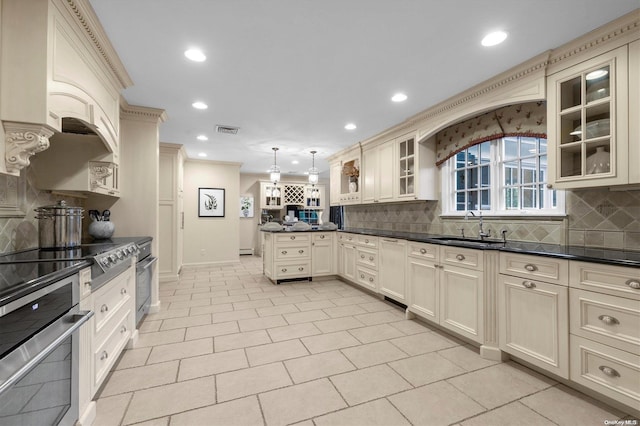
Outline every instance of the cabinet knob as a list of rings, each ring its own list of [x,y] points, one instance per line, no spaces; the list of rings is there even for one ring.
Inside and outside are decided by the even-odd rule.
[[[325,235],[320,235],[319,237],[320,239],[324,239],[325,237]]]
[[[373,256],[369,256],[369,261],[373,261],[374,259],[374,257]]]
[[[281,251],[282,254],[285,255],[287,254],[287,251]]]
[[[127,294],[127,290],[124,288],[122,288],[120,292],[122,294],[120,295],[125,295]]]
[[[601,315],[597,318],[606,324],[609,325],[615,325],[621,323],[616,318],[608,315]]]
[[[105,304],[104,303],[101,307],[100,312],[102,312],[103,313],[108,311],[108,306]]]
[[[427,250],[423,248],[421,248],[420,251],[421,254],[426,254]]]
[[[303,271],[304,269],[304,267],[299,267],[298,269],[299,271]]]
[[[458,261],[462,261],[465,260],[465,256],[461,254],[457,254],[456,257],[456,258]]]
[[[103,351],[100,357],[100,360],[104,360],[108,358],[108,354],[107,351]]]
[[[281,271],[281,272],[285,273],[283,272],[287,272],[287,269],[286,268],[282,268]]]
[[[369,282],[373,282],[374,281],[372,277],[370,277],[369,280]]]
[[[362,258],[360,259],[362,259],[366,258],[365,257],[364,253],[363,255],[362,253],[360,257]]]
[[[530,264],[526,264],[524,267],[527,271],[532,272],[537,271],[538,269],[536,265]]]
[[[369,243],[369,239],[365,239],[365,243],[368,244]]]
[[[366,278],[365,277],[364,274],[361,274],[360,277],[362,279]]]
[[[536,287],[535,283],[531,281],[523,281],[522,285],[526,288],[530,288],[528,289],[534,288]]]
[[[610,377],[620,377],[620,374],[613,368],[606,366],[603,365],[598,368],[604,373],[604,374]]]
[[[352,237],[348,237],[348,240],[351,241],[352,239]]]
[[[640,289],[640,281],[639,281],[631,279],[627,281],[626,284],[633,289]]]
[[[302,249],[298,251],[299,254],[303,254],[304,253],[304,249],[303,251]]]
[[[121,328],[121,333],[125,333],[127,330],[126,324],[125,326],[124,324]]]
[[[295,240],[296,237],[295,236],[291,236],[290,238],[291,240]]]

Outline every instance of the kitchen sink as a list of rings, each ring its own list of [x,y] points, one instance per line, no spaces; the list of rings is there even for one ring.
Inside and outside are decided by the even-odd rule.
[[[483,247],[504,244],[504,242],[500,240],[483,240],[466,238],[456,237],[436,237],[430,239],[445,243],[451,243],[463,245]]]

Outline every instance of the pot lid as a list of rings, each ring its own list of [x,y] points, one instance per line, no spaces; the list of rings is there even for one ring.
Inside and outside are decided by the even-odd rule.
[[[84,211],[83,207],[68,206],[65,200],[61,200],[54,205],[44,206],[39,207],[33,210],[37,212],[45,212],[49,213],[57,211],[62,212],[66,211],[70,213],[80,213]]]

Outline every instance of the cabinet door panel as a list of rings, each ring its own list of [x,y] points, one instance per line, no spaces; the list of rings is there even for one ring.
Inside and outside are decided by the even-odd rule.
[[[404,303],[406,300],[406,284],[405,280],[406,264],[406,240],[393,240],[382,238],[380,239],[379,268],[379,278],[380,290],[382,293],[395,300]]]
[[[378,201],[388,201],[393,200],[394,196],[395,178],[395,158],[394,153],[395,143],[387,143],[379,147],[378,151]]]
[[[568,378],[568,288],[562,286],[508,276],[499,275],[499,311],[500,315],[499,334],[500,348],[506,352],[532,363],[564,378]]]
[[[475,341],[482,344],[484,337],[483,332],[483,273],[458,267],[447,266],[440,272],[440,325]]]
[[[314,241],[311,249],[312,269],[312,276],[325,275],[333,274],[332,241],[328,240],[319,241],[319,239],[318,241]]]
[[[438,300],[439,296],[438,285],[438,270],[435,263],[410,257],[408,263],[407,279],[408,295],[408,307],[410,311],[418,315],[431,320],[437,323],[439,320],[439,313]]]

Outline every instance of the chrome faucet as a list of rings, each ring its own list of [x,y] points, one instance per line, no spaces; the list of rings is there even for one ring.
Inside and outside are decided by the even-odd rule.
[[[480,210],[477,216],[479,220],[479,236],[481,240],[485,240],[483,239],[491,236],[491,232],[490,228],[486,233],[483,228],[483,220],[482,213]],[[467,211],[465,214],[465,220],[468,219],[468,214],[470,214],[474,217],[476,217],[475,213],[472,211]]]

